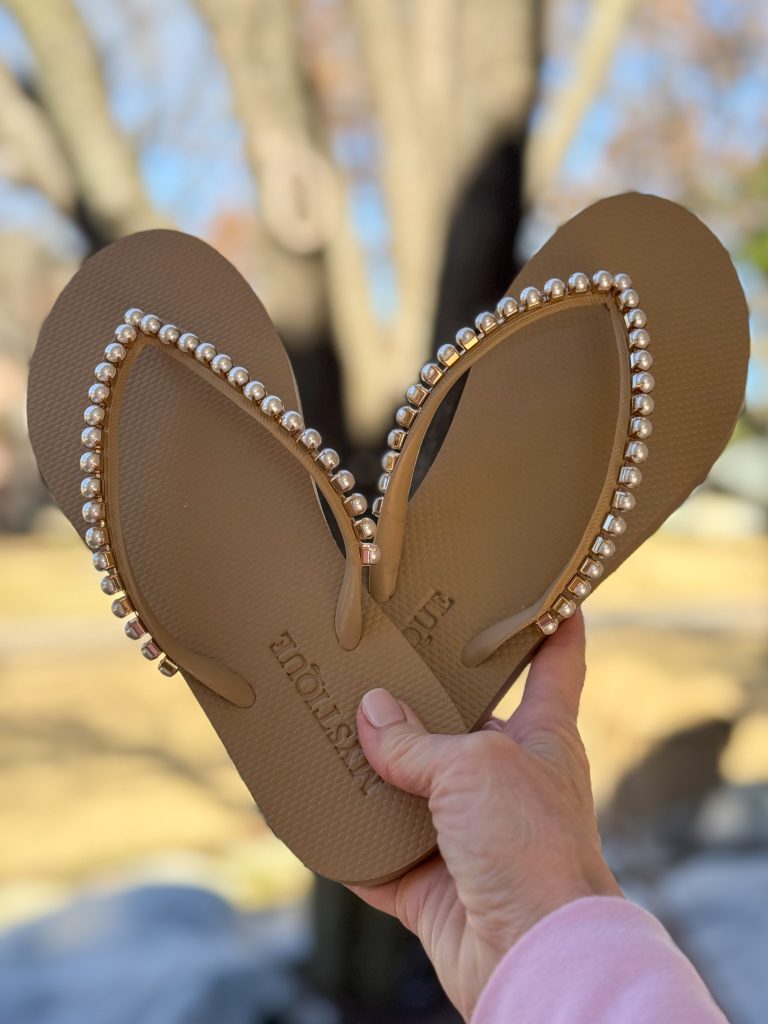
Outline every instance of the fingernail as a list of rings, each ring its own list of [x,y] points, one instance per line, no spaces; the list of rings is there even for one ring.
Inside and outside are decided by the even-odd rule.
[[[374,728],[381,728],[392,725],[405,720],[405,716],[399,703],[386,689],[378,688],[367,692],[363,697],[361,703],[361,710],[368,721]]]

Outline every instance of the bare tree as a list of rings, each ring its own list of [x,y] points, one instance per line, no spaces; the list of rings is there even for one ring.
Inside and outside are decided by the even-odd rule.
[[[15,121],[17,127],[27,129],[21,149],[44,145],[50,155],[55,138],[62,158],[53,158],[45,173],[45,194],[72,204],[72,189],[67,179],[73,180],[77,199],[82,205],[84,219],[97,239],[108,240],[139,229],[157,225],[162,221],[150,204],[141,176],[135,151],[116,124],[110,112],[105,85],[93,43],[72,0],[5,0],[5,5],[17,19],[24,32],[35,59],[36,86],[40,103],[51,126],[52,135],[45,137],[40,130],[40,120],[16,97],[14,105],[19,114]],[[58,181],[53,181],[52,170],[59,166]],[[40,166],[35,164],[37,177],[41,174]]]
[[[357,442],[377,439],[396,399],[431,345],[441,260],[454,203],[462,187],[500,135],[519,128],[527,116],[535,83],[535,63],[532,51],[534,4],[486,0],[469,7],[455,0],[427,0],[417,5],[354,0],[335,6],[352,31],[353,46],[346,56],[345,75],[361,84],[356,110],[378,142],[380,183],[387,207],[397,299],[392,321],[384,324],[375,316],[362,243],[348,213],[355,174],[333,161],[335,83],[311,78],[311,65],[324,39],[312,39],[313,59],[301,37],[305,5],[277,0],[197,0],[209,22],[230,78],[238,113],[246,132],[248,155],[259,188],[266,297],[279,322],[292,322],[299,331],[329,316],[343,371],[345,409],[350,430]],[[298,286],[303,290],[306,324],[294,323],[300,312],[290,307]]]

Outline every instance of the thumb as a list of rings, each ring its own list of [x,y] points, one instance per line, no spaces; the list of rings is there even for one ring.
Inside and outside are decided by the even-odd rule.
[[[459,737],[428,733],[416,714],[405,704],[399,701],[386,689],[376,688],[363,695],[357,717],[358,735],[363,750],[371,765],[384,780],[405,791],[418,796],[430,797],[435,780],[449,763],[449,752]]]
[[[524,718],[542,725],[553,724],[565,720],[576,723],[585,674],[585,636],[583,615],[580,610],[572,618],[565,621],[554,635],[546,639],[532,662],[520,707],[513,717]]]

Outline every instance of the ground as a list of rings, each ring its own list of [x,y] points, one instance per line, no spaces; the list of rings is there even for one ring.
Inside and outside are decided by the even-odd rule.
[[[0,926],[62,902],[83,885],[169,878],[204,882],[247,908],[279,904],[299,897],[309,887],[309,875],[262,824],[244,788],[197,705],[179,679],[164,679],[141,659],[107,609],[88,558],[76,541],[56,525],[32,537],[0,539],[3,586],[0,596],[0,813],[4,825],[0,856]],[[591,759],[597,803],[606,809],[620,781],[667,737],[716,718],[736,722],[718,764],[723,779],[738,783],[768,780],[768,690],[764,685],[768,541],[763,537],[707,541],[667,532],[653,538],[587,602],[589,675],[580,722]],[[515,692],[503,702],[502,713],[515,706]]]

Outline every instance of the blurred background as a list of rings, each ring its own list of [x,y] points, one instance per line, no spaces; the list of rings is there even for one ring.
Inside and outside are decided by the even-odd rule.
[[[768,6],[757,0],[418,0],[0,0],[0,994],[1,1024],[161,1024],[455,1020],[412,938],[329,883],[317,882],[267,830],[194,700],[181,683],[141,668],[105,609],[83,549],[44,493],[25,437],[25,369],[42,317],[82,260],[107,242],[151,225],[173,226],[205,237],[239,267],[264,300],[294,359],[308,421],[336,440],[358,480],[373,492],[385,431],[402,391],[433,347],[500,297],[519,264],[565,219],[599,196],[632,189],[655,192],[688,204],[730,248],[750,302],[753,343],[746,412],[710,479],[587,605],[590,670],[582,717],[607,853],[627,893],[657,913],[697,966],[734,1024],[764,1023],[768,1009],[768,539]],[[681,286],[697,287],[681,266]]]

